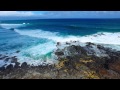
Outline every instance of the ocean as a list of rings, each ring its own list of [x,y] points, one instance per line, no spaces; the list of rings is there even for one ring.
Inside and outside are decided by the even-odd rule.
[[[91,42],[105,45],[106,47],[110,47],[116,50],[120,51],[120,19],[39,19],[37,20],[10,20],[0,21],[0,54],[4,55],[13,56],[17,56],[19,62],[26,62],[29,64],[34,65],[38,65],[43,64],[44,60],[47,63],[54,63],[55,61],[53,58],[53,51],[56,50],[56,43],[59,42],[75,41],[79,41],[84,43],[87,42]],[[14,30],[9,30],[12,28],[14,28]],[[15,53],[18,51],[20,51],[19,53]],[[0,64],[1,67],[4,64]]]

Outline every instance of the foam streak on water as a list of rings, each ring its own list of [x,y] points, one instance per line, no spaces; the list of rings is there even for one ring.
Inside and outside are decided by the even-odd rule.
[[[119,32],[115,33],[100,32],[95,34],[83,36],[77,36],[69,35],[64,37],[60,36],[59,36],[57,32],[52,33],[52,32],[40,30],[32,30],[28,31],[28,30],[25,31],[15,30],[16,32],[22,35],[26,35],[31,37],[44,38],[52,40],[56,42],[64,42],[72,40],[73,41],[87,42],[91,42],[105,44],[115,44],[120,45],[120,33]]]
[[[0,24],[1,27],[7,29],[13,28],[17,28],[23,26],[23,24]]]

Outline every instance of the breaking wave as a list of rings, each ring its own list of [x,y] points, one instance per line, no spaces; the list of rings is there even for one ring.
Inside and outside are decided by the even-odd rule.
[[[25,25],[21,24],[0,24],[0,27],[7,29],[14,28],[18,28]]]
[[[48,39],[52,40],[56,42],[60,42],[73,41],[88,42],[98,43],[105,44],[115,44],[120,45],[120,32],[113,33],[103,32],[99,32],[95,34],[83,36],[76,36],[72,35],[60,36],[58,32],[54,32],[39,30],[15,30],[15,32],[19,33],[21,35],[26,35],[31,37],[42,38]]]

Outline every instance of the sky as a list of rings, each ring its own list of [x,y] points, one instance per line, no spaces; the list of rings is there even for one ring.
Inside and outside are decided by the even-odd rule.
[[[0,20],[4,20],[15,19],[42,19],[57,18],[120,18],[120,11],[0,11]]]

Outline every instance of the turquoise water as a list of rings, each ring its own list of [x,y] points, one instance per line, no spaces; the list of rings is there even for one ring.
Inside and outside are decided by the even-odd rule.
[[[26,58],[30,60],[35,60],[39,61],[42,60],[46,60],[46,58],[51,58],[52,53],[55,48],[56,50],[56,43],[59,42],[64,42],[72,40],[78,40],[82,42],[90,42],[107,44],[114,45],[118,45],[117,48],[119,48],[120,41],[119,37],[120,33],[120,20],[118,19],[47,19],[45,20],[17,20],[1,21],[0,28],[0,53],[8,54],[12,55],[13,53],[14,55],[17,50],[20,50],[20,53],[16,54],[19,56],[19,59],[26,60]],[[104,37],[102,34],[100,37],[99,33],[102,33],[100,32],[104,33]],[[10,28],[14,28],[16,30],[10,30]],[[96,37],[93,35],[97,35]]]

